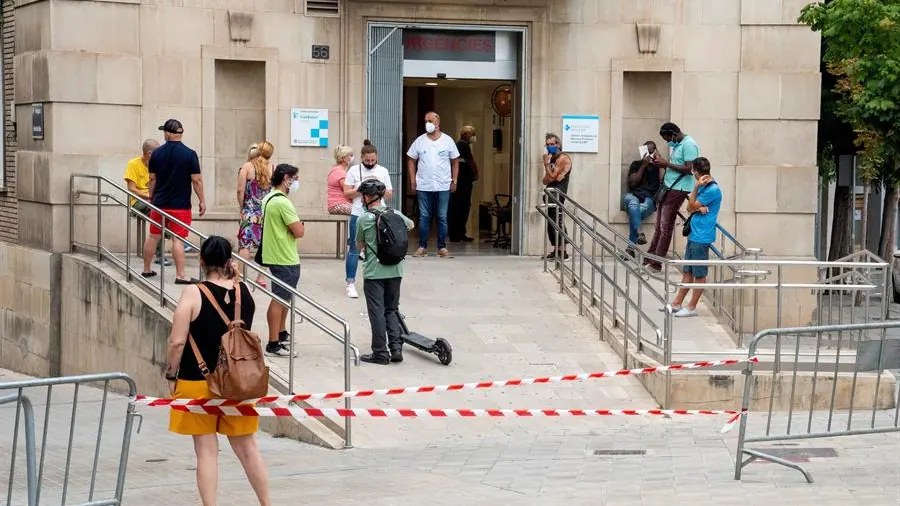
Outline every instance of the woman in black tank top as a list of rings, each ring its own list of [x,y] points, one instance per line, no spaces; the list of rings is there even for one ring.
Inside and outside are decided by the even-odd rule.
[[[267,472],[255,439],[258,428],[258,417],[207,415],[171,410],[169,430],[176,433],[193,436],[197,462],[197,483],[203,505],[215,504],[218,472],[218,434],[226,435],[236,455],[240,461],[261,505],[270,505]],[[185,286],[174,314],[165,375],[172,397],[195,399],[210,398],[208,385],[201,372],[197,360],[188,343],[189,338],[195,342],[202,358],[212,373],[217,365],[222,336],[228,328],[211,302],[204,297],[197,285]],[[255,303],[247,286],[238,282],[239,277],[232,263],[232,246],[226,238],[213,236],[202,243],[200,256],[206,279],[203,283],[227,316],[234,317],[236,290],[240,290],[241,304],[241,318],[249,330],[255,311]]]

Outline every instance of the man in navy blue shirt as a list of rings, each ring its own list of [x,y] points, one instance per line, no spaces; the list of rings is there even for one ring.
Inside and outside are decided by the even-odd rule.
[[[204,215],[206,209],[202,177],[197,153],[182,143],[183,127],[179,120],[169,119],[159,128],[163,133],[166,143],[154,150],[148,165],[150,179],[148,189],[153,205],[167,214],[165,228],[173,235],[183,239],[189,235],[185,225],[190,226],[192,221],[191,208],[191,188],[196,193],[199,200],[199,216]],[[151,262],[162,234],[161,222],[164,216],[155,209],[150,212],[150,234],[145,242],[143,254],[144,265],[142,274],[145,278],[155,276],[157,272],[151,271]],[[175,284],[192,284],[198,281],[193,278],[188,278],[185,273],[185,254],[183,241],[175,239],[172,246],[172,253],[176,269]]]

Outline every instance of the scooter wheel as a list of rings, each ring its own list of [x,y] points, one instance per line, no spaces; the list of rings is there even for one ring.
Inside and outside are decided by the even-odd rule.
[[[435,343],[434,348],[434,352],[437,356],[441,364],[446,366],[450,364],[452,360],[452,350],[450,344],[445,340],[441,338],[438,338]]]

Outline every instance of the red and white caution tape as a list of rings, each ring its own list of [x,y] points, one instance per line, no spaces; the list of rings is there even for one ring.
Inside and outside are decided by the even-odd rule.
[[[744,363],[758,363],[758,357],[714,361],[704,361],[686,364],[676,364],[664,366],[602,372],[574,374],[561,376],[466,383],[434,386],[426,386],[309,394],[300,394],[289,396],[270,396],[246,400],[212,399],[169,399],[140,396],[136,397],[136,403],[151,406],[234,406],[250,404],[266,404],[278,402],[295,402],[299,401],[339,399],[350,397],[367,397],[397,395],[413,393],[429,393],[449,391],[479,390],[504,387],[554,383],[656,373],[668,371],[705,368]]]
[[[245,405],[232,406],[190,405],[171,405],[172,410],[194,413],[227,416],[318,418],[323,417],[414,418],[458,418],[491,417],[509,418],[522,417],[594,417],[617,416],[692,416],[701,415],[712,416],[731,415],[722,432],[726,432],[732,428],[744,411],[726,410],[675,410],[653,409],[633,410],[629,409],[617,410],[604,409],[590,410],[568,409],[430,409],[318,408],[285,407],[263,408]]]

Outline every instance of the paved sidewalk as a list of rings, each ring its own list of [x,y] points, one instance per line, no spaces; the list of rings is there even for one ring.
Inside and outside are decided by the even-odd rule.
[[[442,437],[441,427],[435,427],[433,441],[382,448],[360,448],[344,451],[327,450],[261,434],[258,438],[270,472],[273,504],[386,505],[472,505],[495,504],[538,505],[769,505],[778,504],[829,506],[886,506],[900,504],[900,440],[897,433],[788,443],[791,448],[831,448],[837,456],[811,459],[805,465],[817,481],[808,485],[798,472],[771,464],[755,463],[746,468],[743,481],[733,481],[733,457],[736,433],[720,436],[721,418],[655,419],[632,417],[593,419],[591,427],[572,428],[566,419],[557,420],[555,428],[537,432],[514,430],[507,434],[463,439]],[[134,436],[127,477],[124,505],[199,504],[194,481],[194,458],[190,439],[166,432],[166,409],[144,407],[142,432]],[[68,503],[86,501],[99,412],[100,392],[81,388]],[[49,425],[42,504],[59,504],[71,407],[71,388],[57,388]],[[126,400],[112,395],[108,404],[95,499],[106,499],[115,474]],[[250,505],[256,500],[224,438],[220,458],[220,505]],[[14,409],[6,405],[0,408],[0,489],[6,492]],[[24,504],[23,443],[21,436],[12,504]],[[39,438],[43,422],[45,390],[25,392],[36,402]],[[594,455],[597,450],[645,450],[645,455]],[[386,424],[414,427],[418,420],[382,420]],[[0,383],[21,377],[0,370]],[[441,425],[465,424],[466,420],[442,420]]]
[[[454,359],[450,366],[441,366],[435,358],[406,346],[402,364],[388,366],[364,365],[352,368],[352,389],[397,387],[508,379],[621,369],[622,361],[599,337],[599,332],[555,286],[552,277],[542,272],[539,260],[504,256],[443,259],[432,257],[409,260],[402,288],[401,307],[410,329],[431,337],[444,337],[452,344]],[[453,408],[541,408],[608,409],[657,407],[656,403],[635,378],[614,378],[600,382],[552,384],[538,387],[407,395],[353,400],[354,407]],[[378,420],[357,420],[353,421],[355,446],[390,447],[405,443],[427,444],[441,438],[470,439],[504,435],[516,429],[536,435],[559,425],[559,420],[550,419],[510,420],[480,419],[448,423],[434,420],[421,420],[414,424],[393,424]],[[345,297],[343,263],[332,259],[303,260],[300,290],[350,321],[353,341],[363,353],[369,352],[371,334],[364,300]],[[299,324],[294,338],[302,356],[295,363],[296,392],[343,391],[343,347],[309,323]],[[253,329],[265,335],[266,329],[264,314],[269,297],[255,293],[258,307]],[[596,422],[577,419],[565,421],[568,429],[588,430]],[[271,366],[286,376],[287,359],[270,359]],[[170,282],[165,286],[176,298],[182,287]],[[316,403],[325,408],[344,404],[340,401]],[[195,263],[188,272],[196,272]]]

